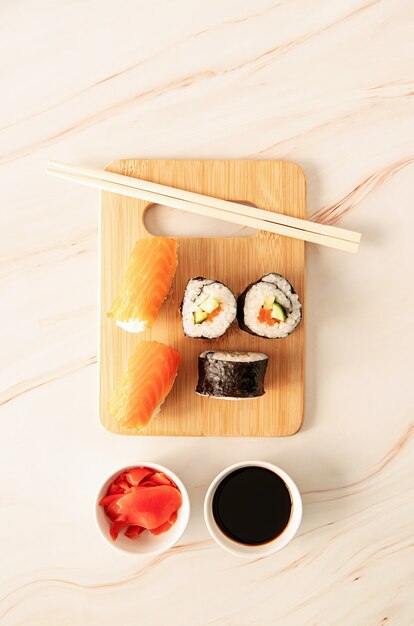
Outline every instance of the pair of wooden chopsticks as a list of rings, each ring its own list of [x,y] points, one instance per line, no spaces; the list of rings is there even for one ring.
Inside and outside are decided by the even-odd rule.
[[[75,182],[110,192],[169,206],[175,208],[201,215],[226,221],[253,228],[291,237],[353,253],[357,252],[361,237],[359,233],[284,215],[184,190],[107,171],[50,161],[47,168],[47,173]]]

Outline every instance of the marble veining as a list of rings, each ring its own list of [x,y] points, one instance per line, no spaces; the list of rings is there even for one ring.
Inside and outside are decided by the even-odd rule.
[[[105,625],[250,626],[409,626],[414,623],[413,527],[414,521],[412,362],[414,299],[412,284],[413,251],[414,75],[414,4],[409,0],[213,0],[208,3],[130,0],[120,3],[94,0],[54,3],[21,1],[0,3],[0,40],[2,48],[0,115],[0,296],[1,300],[0,361],[0,624],[7,626]],[[118,438],[102,430],[97,415],[98,192],[45,176],[48,158],[100,167],[117,158],[159,158],[240,158],[285,159],[299,163],[307,176],[308,214],[314,220],[363,232],[360,252],[354,256],[310,245],[307,249],[307,346],[305,423],[298,435],[284,439]],[[244,561],[223,552],[210,540],[202,518],[203,497],[212,478],[228,464],[254,458],[273,461],[291,474],[303,494],[304,516],[298,537],[274,557]],[[95,529],[92,506],[102,478],[119,467],[148,459],[170,466],[187,484],[193,509],[189,526],[179,544],[157,558],[129,557],[110,549]],[[204,229],[205,223],[189,222],[181,212],[161,208],[153,220],[164,229]],[[212,221],[208,232],[220,234],[224,227]],[[226,235],[248,234],[227,224]]]

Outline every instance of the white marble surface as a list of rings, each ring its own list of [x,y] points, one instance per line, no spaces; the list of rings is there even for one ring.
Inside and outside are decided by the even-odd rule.
[[[412,0],[252,0],[60,1],[3,0],[0,4],[0,189],[1,289],[0,584],[0,623],[8,626],[109,625],[240,626],[369,626],[413,624],[414,431],[412,366],[414,302],[413,288],[414,58],[413,36],[414,6]],[[101,167],[113,158],[132,157],[255,158],[289,159],[299,163],[307,175],[309,214],[363,232],[362,248],[357,256],[309,246],[306,410],[304,428],[291,439],[250,440],[121,438],[103,431],[97,418],[97,361],[98,193],[44,176],[44,167],[49,158]],[[244,562],[218,549],[209,538],[202,519],[202,498],[212,477],[227,464],[251,458],[273,461],[290,472],[304,494],[304,519],[299,535],[283,552],[261,561]],[[156,559],[129,558],[110,549],[94,529],[93,506],[97,486],[112,469],[146,458],[170,466],[187,484],[192,502],[192,520],[178,547]],[[170,210],[162,228],[179,219]]]

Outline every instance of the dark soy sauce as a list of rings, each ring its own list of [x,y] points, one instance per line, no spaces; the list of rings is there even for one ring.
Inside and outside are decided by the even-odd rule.
[[[218,486],[214,494],[212,507],[214,519],[222,532],[230,538],[240,543],[250,545],[257,545],[264,544],[273,540],[281,534],[288,524],[292,509],[292,503],[289,490],[282,478],[269,469],[257,466],[251,466],[237,469],[225,477]]]

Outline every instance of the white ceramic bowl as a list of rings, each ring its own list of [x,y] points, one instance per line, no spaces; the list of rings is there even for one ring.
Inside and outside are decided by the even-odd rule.
[[[148,555],[161,553],[167,550],[177,543],[184,531],[188,523],[190,512],[190,503],[187,491],[180,478],[169,469],[161,465],[150,462],[137,462],[136,464],[121,468],[114,472],[110,477],[105,480],[98,493],[95,508],[95,514],[97,525],[102,535],[109,544],[116,549],[125,553]],[[145,531],[136,539],[131,539],[120,533],[115,541],[111,538],[109,533],[110,527],[110,520],[106,515],[102,506],[99,506],[99,501],[105,496],[110,485],[115,478],[121,473],[127,471],[133,467],[147,467],[156,471],[162,472],[171,478],[180,490],[182,497],[182,505],[178,511],[177,519],[171,529],[160,535],[152,535],[149,531]]]
[[[235,464],[227,468],[217,475],[210,485],[205,498],[204,505],[204,516],[207,527],[212,537],[220,547],[235,555],[246,558],[255,558],[268,556],[278,551],[287,545],[293,538],[297,532],[301,522],[302,516],[302,501],[298,488],[290,476],[280,468],[270,463],[261,461],[248,461]],[[290,492],[292,503],[292,513],[288,524],[281,534],[271,541],[261,545],[246,545],[233,540],[223,533],[217,524],[213,515],[212,506],[214,494],[218,486],[227,475],[240,468],[253,466],[266,468],[276,473],[284,481]]]

